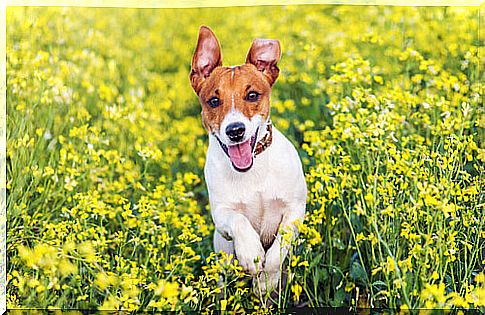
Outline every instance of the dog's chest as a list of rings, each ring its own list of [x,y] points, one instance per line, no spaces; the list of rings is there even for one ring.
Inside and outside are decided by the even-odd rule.
[[[273,242],[278,231],[287,204],[281,198],[269,198],[261,192],[255,192],[254,197],[250,198],[246,198],[242,201],[235,202],[234,206],[234,210],[244,215],[250,222],[254,229],[260,236],[261,242],[265,250],[269,249]]]

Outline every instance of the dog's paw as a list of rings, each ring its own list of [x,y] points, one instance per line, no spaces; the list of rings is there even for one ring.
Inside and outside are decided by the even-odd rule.
[[[268,293],[270,293],[275,290],[278,290],[278,286],[281,276],[279,269],[274,272],[268,272],[264,271],[259,274],[253,278],[253,289],[256,294],[264,297]]]
[[[235,250],[237,258],[239,263],[243,268],[243,270],[254,276],[255,276],[262,271],[265,259],[265,252],[259,239],[260,238],[252,239],[246,236],[245,238],[235,242]]]
[[[284,255],[281,250],[281,247],[275,242],[268,250],[266,253],[264,271],[270,274],[272,274],[280,271],[281,265],[282,259],[283,261],[285,257],[281,257]]]

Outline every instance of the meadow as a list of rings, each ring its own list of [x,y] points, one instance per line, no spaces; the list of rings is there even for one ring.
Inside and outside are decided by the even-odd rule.
[[[233,310],[238,312],[258,310],[264,297],[252,294],[250,279],[237,264],[219,264],[230,258],[212,251],[213,227],[203,175],[207,135],[200,122],[200,106],[188,78],[199,25],[210,25],[222,44],[224,65],[242,64],[253,37],[277,38],[282,46],[281,72],[272,92],[272,122],[297,146],[303,162],[309,192],[306,218],[285,266],[290,280],[282,289],[272,308],[344,306],[404,309],[425,308],[485,308],[484,127],[483,87],[484,39],[480,38],[479,23],[483,26],[483,9],[443,7],[329,6],[323,5],[189,9],[7,8],[7,308],[166,310],[185,311]],[[217,283],[221,277],[224,283],[222,290]]]

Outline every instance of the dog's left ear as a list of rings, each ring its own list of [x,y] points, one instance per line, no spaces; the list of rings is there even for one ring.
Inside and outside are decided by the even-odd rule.
[[[255,39],[252,44],[246,59],[246,63],[250,63],[254,65],[260,71],[266,76],[270,85],[273,85],[277,78],[279,74],[279,69],[276,64],[280,61],[281,51],[280,44],[278,40],[261,39]]]

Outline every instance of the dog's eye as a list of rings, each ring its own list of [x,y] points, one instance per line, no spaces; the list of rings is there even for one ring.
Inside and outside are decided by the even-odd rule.
[[[216,97],[213,97],[208,100],[209,107],[210,105],[213,108],[218,107],[220,104],[220,99]]]
[[[258,100],[260,95],[259,93],[254,91],[251,91],[247,94],[246,99],[248,101],[253,102]]]

